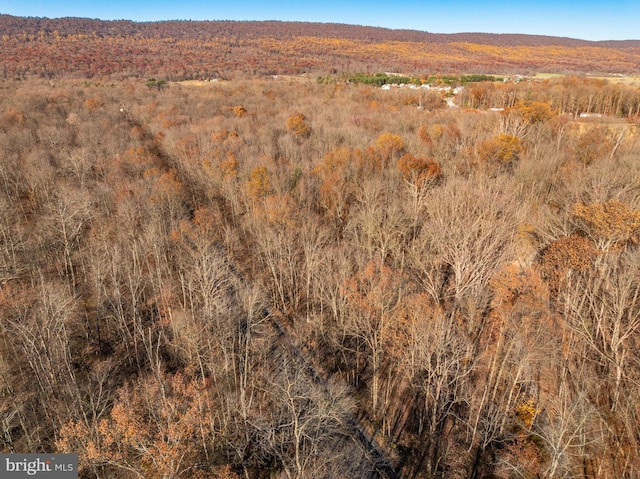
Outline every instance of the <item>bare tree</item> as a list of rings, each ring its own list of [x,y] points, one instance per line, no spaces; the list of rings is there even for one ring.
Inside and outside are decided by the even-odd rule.
[[[338,383],[330,382],[325,386],[322,382],[314,381],[307,371],[284,357],[280,373],[270,380],[267,387],[271,404],[269,426],[262,434],[268,447],[278,458],[287,477],[293,479],[329,477],[339,462],[346,459],[330,449],[344,431],[354,403],[345,386]]]
[[[16,307],[5,323],[5,332],[14,350],[16,367],[23,374],[29,371],[35,390],[35,398],[42,409],[42,426],[59,429],[67,417],[79,415],[80,403],[79,381],[76,371],[72,349],[72,337],[78,333],[77,310],[77,297],[70,295],[64,287],[54,284],[40,282],[37,289],[38,297],[22,302],[17,302]],[[16,374],[16,379],[21,375]]]
[[[564,310],[563,315],[566,322],[585,342],[595,355],[596,360],[603,365],[606,379],[612,381],[610,404],[611,410],[615,411],[626,383],[630,376],[629,366],[633,351],[637,346],[640,327],[640,253],[634,248],[617,253],[609,253],[599,258],[595,268],[572,277],[563,297]]]
[[[377,178],[373,180],[366,180],[356,194],[356,201],[353,207],[351,218],[346,227],[346,232],[350,240],[361,249],[368,261],[377,261],[381,264],[398,264],[402,255],[403,245],[410,228],[410,223],[400,204],[396,199],[391,197],[389,187],[383,184],[389,182],[390,178]]]
[[[378,413],[378,404],[380,385],[380,375],[382,363],[386,347],[392,338],[392,330],[393,312],[402,297],[403,278],[401,274],[385,266],[380,266],[375,262],[371,262],[364,271],[358,273],[346,282],[344,289],[348,304],[349,317],[344,326],[346,334],[363,343],[366,349],[371,369],[371,404],[374,415]]]
[[[532,435],[542,441],[549,459],[543,472],[545,478],[568,477],[578,474],[583,465],[583,459],[588,453],[589,448],[594,446],[603,441],[603,425],[597,412],[584,394],[574,397],[568,390],[569,384],[563,383],[560,387],[559,394],[548,403],[539,418]]]
[[[423,284],[438,304],[451,304],[455,308],[462,311],[472,319],[485,309],[490,299],[488,288],[489,280],[500,268],[513,259],[513,234],[518,219],[517,210],[512,203],[507,186],[501,187],[497,182],[489,184],[480,179],[469,180],[453,179],[441,187],[431,190],[430,207],[426,212],[425,222],[418,245],[422,244],[422,251],[418,250],[411,257],[412,266],[417,270]]]
[[[82,230],[91,217],[91,209],[90,200],[88,196],[85,192],[61,188],[47,205],[51,219],[51,226],[56,235],[56,241],[62,246],[63,252],[63,268],[64,274],[68,277],[71,288],[75,288],[76,284],[76,277],[75,266],[72,259],[72,253],[77,249]]]
[[[470,390],[468,383],[471,379],[475,366],[472,343],[466,339],[454,317],[443,312],[431,303],[423,295],[409,299],[408,316],[409,341],[404,351],[411,373],[411,384],[423,399],[422,410],[418,431],[424,442],[427,477],[435,477],[450,455],[450,446],[455,440],[448,430],[453,423],[460,419],[460,411],[465,408]]]

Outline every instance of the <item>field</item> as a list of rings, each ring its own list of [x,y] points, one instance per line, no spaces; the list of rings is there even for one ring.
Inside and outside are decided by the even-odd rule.
[[[601,76],[597,75],[588,75],[591,79],[603,80],[609,83],[617,83],[634,86],[640,86],[640,76],[630,75]],[[564,77],[566,75],[558,73],[536,73],[533,78],[540,79],[555,79]]]

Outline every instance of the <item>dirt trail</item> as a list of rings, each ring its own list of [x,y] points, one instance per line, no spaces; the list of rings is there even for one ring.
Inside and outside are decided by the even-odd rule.
[[[349,443],[357,445],[357,450],[353,450],[349,466],[350,472],[349,478],[378,479],[402,479],[401,475],[396,470],[391,459],[377,442],[365,429],[356,415],[345,411],[348,421],[345,429],[342,433],[342,437],[337,436],[333,449],[337,451],[343,451],[346,447],[352,450]],[[263,317],[267,319],[276,334],[273,351],[274,351],[273,363],[276,369],[277,358],[286,355],[287,359],[293,362],[298,370],[303,371],[311,381],[320,386],[325,395],[327,400],[331,400],[327,379],[320,374],[303,352],[286,325],[286,321],[272,308],[264,308]],[[153,152],[166,168],[173,168],[180,177],[179,172],[173,165],[170,156],[159,141],[157,136],[153,135],[143,124],[136,120],[129,110],[121,109],[125,119],[133,126],[137,126]],[[224,251],[220,250],[221,255],[224,255],[229,271],[236,276],[238,280],[244,284],[249,284],[234,263],[228,257]],[[188,188],[188,184],[182,178],[178,178],[182,184]],[[191,194],[185,197],[192,198]]]

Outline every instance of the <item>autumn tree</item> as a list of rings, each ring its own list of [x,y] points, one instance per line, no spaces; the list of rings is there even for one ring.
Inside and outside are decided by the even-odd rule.
[[[305,115],[301,113],[296,113],[288,118],[286,122],[286,129],[299,138],[306,138],[310,135],[312,130],[310,125],[307,123],[307,119]]]
[[[478,145],[478,155],[481,162],[491,165],[510,168],[515,162],[519,160],[524,150],[519,137],[506,134],[500,134],[490,140],[484,141]]]
[[[318,188],[319,204],[339,223],[344,222],[347,218],[347,214],[353,201],[354,186],[353,182],[355,181],[353,167],[352,163],[354,162],[353,153],[350,148],[344,147],[338,147],[328,152],[322,159],[319,165],[314,168],[313,173],[320,181]]]
[[[398,161],[398,167],[405,181],[406,191],[412,205],[414,228],[418,224],[421,211],[427,206],[426,200],[428,196],[428,189],[438,184],[442,178],[442,170],[440,164],[431,158],[427,158],[417,157],[410,153],[405,153]]]
[[[616,199],[612,199],[602,203],[594,203],[587,205],[578,202],[574,206],[574,217],[579,227],[594,243],[600,250],[606,251],[615,246],[623,246],[630,242],[636,243],[638,240],[637,236],[640,229],[640,211],[631,209],[628,205]]]
[[[239,118],[240,118],[244,117],[247,112],[246,108],[245,107],[241,105],[237,105],[237,106],[232,107],[232,111],[235,116]]]
[[[246,183],[246,187],[249,198],[253,200],[258,200],[271,192],[272,186],[268,170],[265,166],[257,166],[250,172],[249,177]]]
[[[391,161],[396,159],[399,154],[404,150],[404,142],[401,136],[388,132],[384,132],[375,140],[375,147],[380,154],[385,164],[387,164]]]
[[[564,237],[560,237],[543,250],[540,258],[541,264],[541,272],[543,276],[548,283],[552,294],[556,295],[560,289],[565,286],[568,278],[575,272],[581,272],[589,270],[593,265],[597,255],[597,251],[592,242],[582,236],[576,235],[572,235]]]
[[[86,468],[98,465],[136,477],[176,478],[181,477],[206,477],[206,471],[199,468],[197,458],[207,446],[208,436],[201,434],[207,430],[207,393],[192,381],[180,375],[166,377],[162,376],[147,378],[136,391],[127,386],[123,388],[109,415],[100,421],[97,438],[86,437],[80,425],[70,422],[63,428],[58,448],[63,451],[83,451],[80,467]]]
[[[602,127],[593,127],[578,138],[574,148],[574,154],[576,159],[585,165],[590,165],[599,160],[607,157],[612,148],[612,145],[606,129]]]
[[[500,120],[500,127],[503,134],[519,137],[526,137],[530,130],[537,125],[548,121],[553,118],[554,114],[552,107],[549,103],[538,101],[518,101],[514,105],[504,109],[501,113]]]
[[[407,153],[399,158],[397,164],[405,180],[416,187],[421,187],[430,180],[436,181],[441,178],[442,173],[440,165],[433,158],[423,158],[414,156],[410,153]]]

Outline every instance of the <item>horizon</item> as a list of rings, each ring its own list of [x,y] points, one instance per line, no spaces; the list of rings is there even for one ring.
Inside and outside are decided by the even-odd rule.
[[[217,5],[198,0],[186,0],[180,4],[142,0],[134,3],[116,0],[108,4],[89,4],[73,0],[54,2],[47,0],[34,0],[27,4],[20,0],[7,0],[0,13],[21,17],[44,18],[80,18],[109,21],[124,20],[140,23],[168,21],[272,21],[322,23],[384,28],[394,30],[412,30],[437,34],[475,33],[548,36],[593,41],[611,41],[640,40],[637,24],[640,13],[640,2],[624,0],[613,8],[604,0],[586,0],[581,5],[573,0],[558,1],[546,0],[533,4],[525,2],[490,0],[482,5],[467,0],[458,1],[455,8],[440,3],[411,0],[391,6],[380,0],[365,4],[359,1],[340,2],[332,0],[322,3],[302,4],[290,2],[271,5],[263,0],[254,0],[238,5]]]

